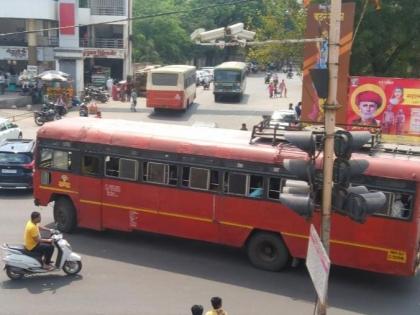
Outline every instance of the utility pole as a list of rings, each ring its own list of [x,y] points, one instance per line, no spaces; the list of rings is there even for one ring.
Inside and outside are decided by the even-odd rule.
[[[332,190],[333,186],[332,182],[334,157],[334,139],[336,119],[336,111],[339,106],[337,103],[338,78],[340,39],[341,9],[342,5],[341,0],[331,0],[330,15],[329,44],[329,55],[328,59],[329,79],[329,86],[327,102],[324,106],[325,119],[324,123],[325,127],[324,157],[323,170],[322,214],[321,221],[321,239],[328,256],[329,252],[331,220]],[[325,315],[327,307],[318,300],[317,307],[317,311],[318,315]]]

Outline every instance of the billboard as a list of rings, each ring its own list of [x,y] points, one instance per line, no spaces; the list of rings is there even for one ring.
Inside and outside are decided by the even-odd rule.
[[[420,80],[412,79],[391,78],[377,77],[359,77],[355,76],[350,78],[350,83],[348,96],[347,117],[347,123],[352,125],[351,129],[358,129],[362,126],[380,126],[382,131],[382,138],[385,142],[406,143],[420,143]]]
[[[318,97],[312,80],[310,74],[310,69],[327,69],[328,65],[328,47],[329,25],[329,5],[311,4],[308,8],[307,27],[305,33],[305,38],[322,38],[323,42],[313,43],[306,43],[304,47],[303,81],[302,102],[302,121],[308,121],[321,122],[324,118],[322,107],[326,100]],[[338,80],[338,92],[337,99],[339,104],[344,106],[337,111],[337,123],[346,123],[346,110],[345,106],[347,102],[348,81],[351,45],[352,44],[355,4],[353,3],[343,3],[342,7],[341,24],[341,31],[340,50]]]

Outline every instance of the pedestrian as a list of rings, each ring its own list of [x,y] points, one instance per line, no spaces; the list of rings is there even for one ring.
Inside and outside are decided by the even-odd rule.
[[[294,110],[293,107],[293,103],[289,103],[289,110]]]
[[[273,98],[274,89],[274,85],[273,81],[270,81],[269,86],[268,84],[269,96],[271,98]]]
[[[203,313],[203,306],[201,305],[194,305],[191,307],[191,311],[192,315],[202,315]]]
[[[222,299],[219,297],[212,297],[211,300],[211,302],[213,309],[207,312],[206,311],[206,315],[227,315],[227,311],[226,313],[222,308]]]
[[[396,134],[398,135],[403,134],[403,132],[405,121],[405,115],[403,109],[399,109],[396,116],[395,120],[396,126]]]
[[[297,119],[300,120],[302,108],[302,102],[300,102],[296,105],[295,110]]]
[[[284,94],[284,97],[287,97],[287,92],[286,85],[284,81],[284,80],[283,78],[279,85],[279,89],[280,97],[283,97]]]
[[[110,76],[106,82],[106,86],[108,90],[108,92],[111,96],[112,95],[113,81],[113,80]]]
[[[132,89],[133,91],[131,81],[128,81],[127,79],[126,87],[126,91],[125,89],[126,94],[126,98],[128,102],[130,100]]]
[[[244,123],[242,123],[242,125],[240,129],[240,130],[247,131],[248,130],[246,124]]]
[[[102,118],[101,110],[100,112],[99,109],[96,113],[95,118]]]
[[[6,80],[5,76],[1,71],[0,74],[0,95],[3,95],[5,91]]]
[[[134,88],[131,93],[131,105],[130,109],[132,112],[136,112],[137,98],[137,94]]]

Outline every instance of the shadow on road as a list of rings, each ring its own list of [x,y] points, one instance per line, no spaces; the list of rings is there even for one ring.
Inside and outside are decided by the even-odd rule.
[[[0,199],[15,200],[22,200],[33,199],[33,191],[31,190],[0,190]]]
[[[73,276],[69,276],[54,274],[47,275],[36,275],[24,278],[25,279],[15,281],[9,280],[1,282],[1,289],[6,290],[16,290],[27,289],[28,292],[32,294],[40,294],[46,292],[56,293],[61,287],[65,287],[71,285],[73,282],[82,280],[84,278],[80,275]]]
[[[278,273],[268,272],[253,268],[248,261],[245,253],[241,250],[203,242],[187,240],[140,232],[126,233],[112,231],[100,232],[85,230],[79,230],[76,234],[68,235],[70,241],[77,252],[88,255],[186,275],[272,293],[311,303],[315,300],[315,292],[303,262],[296,268],[290,268]],[[395,277],[337,267],[332,267],[329,293],[330,305],[339,308],[365,314],[417,314],[420,308],[420,289],[417,278],[407,278]],[[406,313],[401,310],[412,310]]]

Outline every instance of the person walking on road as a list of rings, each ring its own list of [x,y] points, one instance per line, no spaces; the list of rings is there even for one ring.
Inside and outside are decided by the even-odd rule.
[[[135,90],[133,89],[132,88],[131,97],[131,105],[130,109],[132,112],[136,112],[137,98],[137,94]]]

